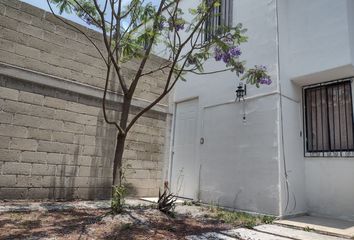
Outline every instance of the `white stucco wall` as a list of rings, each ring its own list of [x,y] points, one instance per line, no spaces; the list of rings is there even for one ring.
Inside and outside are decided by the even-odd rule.
[[[234,23],[242,22],[248,30],[247,35],[249,39],[248,43],[242,45],[242,59],[247,60],[247,65],[252,67],[256,64],[266,65],[273,80],[273,85],[259,87],[247,86],[246,115],[246,122],[242,122],[243,109],[241,103],[235,103],[235,91],[239,82],[234,73],[228,72],[210,75],[199,76],[195,75],[187,75],[187,82],[178,82],[174,95],[174,102],[179,102],[196,97],[199,99],[199,120],[198,125],[199,137],[205,137],[205,144],[198,147],[198,160],[201,168],[199,196],[202,201],[213,203],[242,210],[279,215],[279,199],[280,195],[278,154],[279,156],[278,135],[279,118],[278,109],[278,97],[276,93],[278,88],[277,71],[277,52],[276,0],[234,0]],[[224,64],[211,59],[204,68],[210,71],[225,68]],[[188,8],[192,4],[196,4],[196,1],[184,1],[183,9]]]
[[[290,189],[295,192],[296,201],[304,204],[304,197],[307,203],[303,208],[309,213],[317,215],[348,219],[354,219],[354,189],[350,186],[353,179],[354,160],[350,158],[305,158],[303,152],[303,139],[298,136],[303,133],[302,117],[298,118],[299,110],[302,115],[301,88],[306,85],[353,76],[354,72],[352,64],[353,58],[354,36],[353,32],[354,4],[352,0],[313,0],[309,1],[305,0],[281,0],[278,1],[279,23],[280,68],[281,90],[285,98],[292,99],[283,101],[284,125],[285,147],[285,157],[288,169]],[[292,133],[293,137],[289,137]]]
[[[246,105],[246,122],[242,121],[243,110],[242,104],[233,102],[235,98],[234,92],[239,82],[233,73],[223,73],[203,76],[187,75],[187,82],[179,82],[172,97],[174,103],[197,97],[199,102],[198,138],[205,137],[205,144],[198,147],[197,161],[200,166],[200,179],[199,196],[201,200],[237,209],[284,216],[305,213],[349,219],[354,219],[354,188],[349,187],[353,178],[354,161],[350,158],[305,158],[303,146],[302,86],[350,76],[354,76],[354,1],[350,0],[234,0],[234,21],[243,23],[248,30],[249,42],[241,46],[243,53],[242,58],[247,60],[248,66],[263,64],[267,66],[274,82],[271,86],[257,88],[248,86]],[[204,68],[210,71],[224,68],[223,64],[216,62],[212,58]],[[184,9],[196,4],[196,1],[182,1]]]

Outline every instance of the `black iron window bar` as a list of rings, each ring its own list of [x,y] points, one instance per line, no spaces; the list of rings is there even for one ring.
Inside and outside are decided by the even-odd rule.
[[[233,4],[233,0],[222,0],[220,6],[214,8],[206,20],[204,24],[204,36],[202,40],[203,41],[209,41],[213,36],[217,35],[222,34],[220,31],[220,26],[223,26],[232,27],[232,16]],[[206,0],[208,4],[212,4],[213,0]]]
[[[354,138],[353,115],[352,88],[352,78],[347,78],[304,87],[303,92],[304,134],[304,153],[306,157],[354,157]]]

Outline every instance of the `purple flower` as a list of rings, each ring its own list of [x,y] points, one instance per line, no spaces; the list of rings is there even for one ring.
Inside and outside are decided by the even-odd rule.
[[[184,24],[176,24],[175,28],[176,26],[176,31],[183,30],[184,28]]]
[[[229,63],[230,59],[231,59],[231,57],[229,53],[224,53],[222,56],[223,62],[225,63]]]
[[[272,81],[269,77],[263,77],[257,81],[261,84],[268,85],[269,85],[273,82]]]
[[[238,57],[242,54],[241,50],[239,46],[234,46],[230,48],[229,51],[230,55],[233,57]]]
[[[214,51],[215,55],[215,59],[216,61],[220,61],[223,57],[223,53],[221,49],[217,47],[215,47]]]

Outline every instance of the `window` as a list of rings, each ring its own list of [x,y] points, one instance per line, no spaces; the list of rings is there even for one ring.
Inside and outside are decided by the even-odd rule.
[[[221,0],[221,3],[219,7],[215,7],[212,11],[212,13],[210,14],[205,22],[205,26],[204,41],[209,41],[212,37],[212,36],[220,34],[221,29],[220,28],[221,26],[232,27],[232,18],[233,0]],[[215,0],[205,0],[210,4]]]
[[[341,81],[332,82],[304,88],[304,112],[305,134],[305,144],[306,152],[313,156],[352,156],[352,153],[347,153],[354,150],[353,127],[353,114],[352,93],[351,80],[339,80]]]

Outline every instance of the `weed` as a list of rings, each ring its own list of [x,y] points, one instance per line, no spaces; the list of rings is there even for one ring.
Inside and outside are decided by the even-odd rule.
[[[310,226],[307,226],[303,228],[304,231],[309,232],[314,231],[314,229],[309,227]]]
[[[162,212],[168,214],[166,213],[170,213],[174,211],[177,199],[172,193],[169,193],[169,190],[166,188],[162,194],[161,193],[159,190],[159,196],[157,204],[158,204],[158,209]]]
[[[268,218],[264,219],[264,216],[255,216],[247,213],[230,211],[219,208],[215,209],[217,210],[213,209],[214,217],[226,223],[231,224],[237,226],[243,226],[247,228],[252,228],[257,225],[263,223],[265,220],[268,221],[270,220]]]
[[[124,185],[119,185],[121,186],[115,186],[113,190],[113,194],[112,198],[111,203],[112,212],[115,214],[121,213],[123,211],[123,207],[125,202],[125,199],[126,189]]]
[[[273,222],[276,218],[272,216],[268,216],[266,215],[262,217],[262,223],[267,224],[272,224]]]

